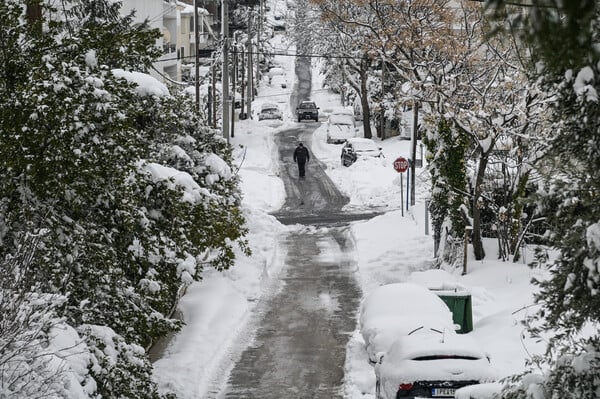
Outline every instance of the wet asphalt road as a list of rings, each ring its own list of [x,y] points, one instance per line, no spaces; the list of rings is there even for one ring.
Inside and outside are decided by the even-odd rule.
[[[287,236],[281,238],[279,244],[286,253],[285,264],[279,277],[281,288],[255,316],[261,318],[252,344],[245,350],[232,370],[224,394],[219,398],[341,398],[347,342],[355,329],[361,293],[355,278],[356,256],[348,221],[356,219],[356,215],[344,215],[341,209],[349,201],[337,189],[325,173],[322,164],[313,157],[307,167],[306,178],[300,180],[296,164],[292,160],[292,153],[299,138],[309,144],[308,137],[319,124],[307,123],[300,127],[282,132],[276,137],[279,148],[282,177],[286,190],[286,203],[276,215],[283,223],[294,224]]]
[[[282,270],[278,277],[280,289],[258,307],[253,324],[258,326],[250,345],[244,350],[231,370],[225,387],[217,398],[259,398],[263,399],[300,398],[343,398],[342,390],[347,343],[356,326],[358,309],[362,293],[354,276],[357,266],[354,245],[348,222],[373,215],[352,215],[341,211],[348,199],[340,193],[324,171],[324,166],[313,155],[307,166],[306,179],[299,179],[297,166],[292,158],[297,142],[301,140],[310,148],[310,136],[320,123],[302,122],[295,128],[280,132],[276,137],[280,155],[281,177],[285,185],[286,195],[285,205],[274,215],[283,223],[293,225],[287,235],[280,238],[279,246],[284,248],[286,255]],[[309,98],[311,89],[310,60],[298,58],[296,65],[298,82],[291,99],[293,109],[298,101]]]
[[[288,251],[285,267],[280,276],[282,289],[270,299],[253,342],[244,352],[231,372],[223,398],[321,398],[326,399],[343,397],[341,389],[344,375],[345,347],[356,323],[356,312],[361,294],[354,279],[355,263],[352,256],[352,243],[349,238],[347,229],[313,229],[305,228],[291,233],[281,241]],[[328,248],[326,253],[321,252],[323,247]]]

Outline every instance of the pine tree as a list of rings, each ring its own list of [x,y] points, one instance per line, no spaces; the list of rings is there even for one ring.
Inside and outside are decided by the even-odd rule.
[[[11,259],[22,245],[21,237],[34,233],[40,237],[32,275],[38,292],[66,298],[54,311],[79,333],[89,349],[89,378],[95,379],[96,394],[106,397],[159,398],[143,348],[181,325],[168,317],[183,286],[201,278],[205,264],[223,270],[233,265],[235,244],[248,254],[237,178],[231,169],[231,147],[192,112],[194,107],[189,99],[172,94],[147,94],[130,76],[130,71],[144,71],[157,54],[154,43],[158,33],[143,24],[133,26],[131,16],[120,17],[117,3],[110,1],[71,0],[65,13],[45,7],[42,15],[54,17],[44,21],[43,35],[24,24],[24,9],[18,0],[0,3],[0,36],[7,51],[0,51],[0,162],[0,259]]]

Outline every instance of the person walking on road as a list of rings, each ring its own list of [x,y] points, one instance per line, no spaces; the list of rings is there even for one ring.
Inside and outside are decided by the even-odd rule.
[[[300,179],[305,177],[305,164],[309,161],[310,157],[308,150],[304,147],[302,143],[298,143],[298,145],[295,150],[293,155],[293,159],[298,165],[299,175]]]

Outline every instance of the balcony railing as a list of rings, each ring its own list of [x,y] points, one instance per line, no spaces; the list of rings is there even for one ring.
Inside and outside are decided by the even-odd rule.
[[[164,54],[168,54],[176,52],[176,44],[172,43],[167,43],[163,44],[163,50]]]

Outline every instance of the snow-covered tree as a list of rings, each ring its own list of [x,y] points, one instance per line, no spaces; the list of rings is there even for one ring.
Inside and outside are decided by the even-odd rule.
[[[119,4],[111,1],[71,0],[58,10],[42,4],[42,34],[25,18],[26,8],[21,1],[11,0],[0,4],[0,37],[4,43],[0,58],[0,259],[9,260],[18,253],[23,235],[40,234],[31,274],[38,294],[65,299],[55,311],[80,336],[90,354],[88,364],[95,387],[88,394],[109,397],[158,397],[143,348],[168,332],[178,328],[179,322],[169,318],[182,286],[202,277],[202,268],[209,265],[223,271],[234,263],[233,246],[239,245],[248,254],[237,179],[231,168],[231,148],[193,112],[194,106],[188,99],[169,93],[168,88],[143,72],[158,53],[154,45],[158,32],[148,30],[146,24],[134,25],[130,16],[119,16]]]
[[[550,337],[546,355],[535,360],[549,370],[535,382],[536,388],[527,389],[532,380],[529,376],[521,379],[505,393],[507,398],[534,398],[531,393],[534,389],[543,393],[535,398],[597,398],[600,391],[600,384],[597,377],[600,372],[600,345],[598,333],[600,322],[600,303],[598,295],[600,288],[600,226],[598,198],[600,155],[600,111],[598,95],[600,71],[596,60],[593,64],[566,71],[564,75],[547,75],[547,90],[559,93],[552,107],[552,134],[547,150],[535,166],[544,177],[533,197],[539,213],[544,216],[549,227],[546,233],[547,244],[558,251],[557,259],[549,259],[546,248],[539,248],[534,267],[548,267],[550,274],[549,279],[533,281],[541,288],[535,300],[543,306],[530,322],[530,332],[535,336]]]
[[[541,288],[535,299],[541,304],[540,311],[529,320],[530,332],[549,340],[547,352],[534,360],[539,367],[515,379],[501,396],[512,399],[597,398],[600,391],[600,343],[599,338],[600,306],[598,293],[600,288],[600,206],[598,200],[598,188],[600,184],[600,110],[598,94],[600,87],[600,29],[600,6],[597,1],[589,0],[577,2],[549,1],[529,5],[526,12],[520,7],[511,7],[502,0],[488,1],[504,19],[514,22],[521,40],[531,46],[530,56],[537,66],[538,76],[545,91],[554,95],[549,103],[549,120],[547,146],[534,166],[542,179],[532,197],[541,216],[546,218],[548,228],[546,235],[548,245],[559,253],[557,257],[548,257],[546,249],[540,248],[533,266],[549,268],[549,278],[534,282]]]
[[[322,27],[319,31],[319,35],[315,39],[323,53],[335,56],[324,63],[325,77],[327,82],[332,89],[340,92],[345,89],[345,97],[359,102],[362,112],[364,131],[364,137],[371,138],[372,104],[377,104],[376,96],[381,92],[373,89],[373,58],[375,54],[368,40],[368,29],[363,25],[354,23],[359,17],[368,18],[370,14],[359,3],[350,1],[310,0],[319,9]]]
[[[441,243],[442,249],[440,258],[450,264],[454,263],[451,258],[456,252],[443,247],[454,238],[460,247],[462,238],[459,233],[464,232],[465,226],[469,224],[466,219],[466,211],[469,199],[467,181],[466,152],[468,148],[468,140],[451,127],[448,121],[440,120],[437,130],[428,130],[423,140],[428,150],[427,158],[431,162],[430,171],[432,181],[431,198],[431,213],[433,229],[437,248]]]

